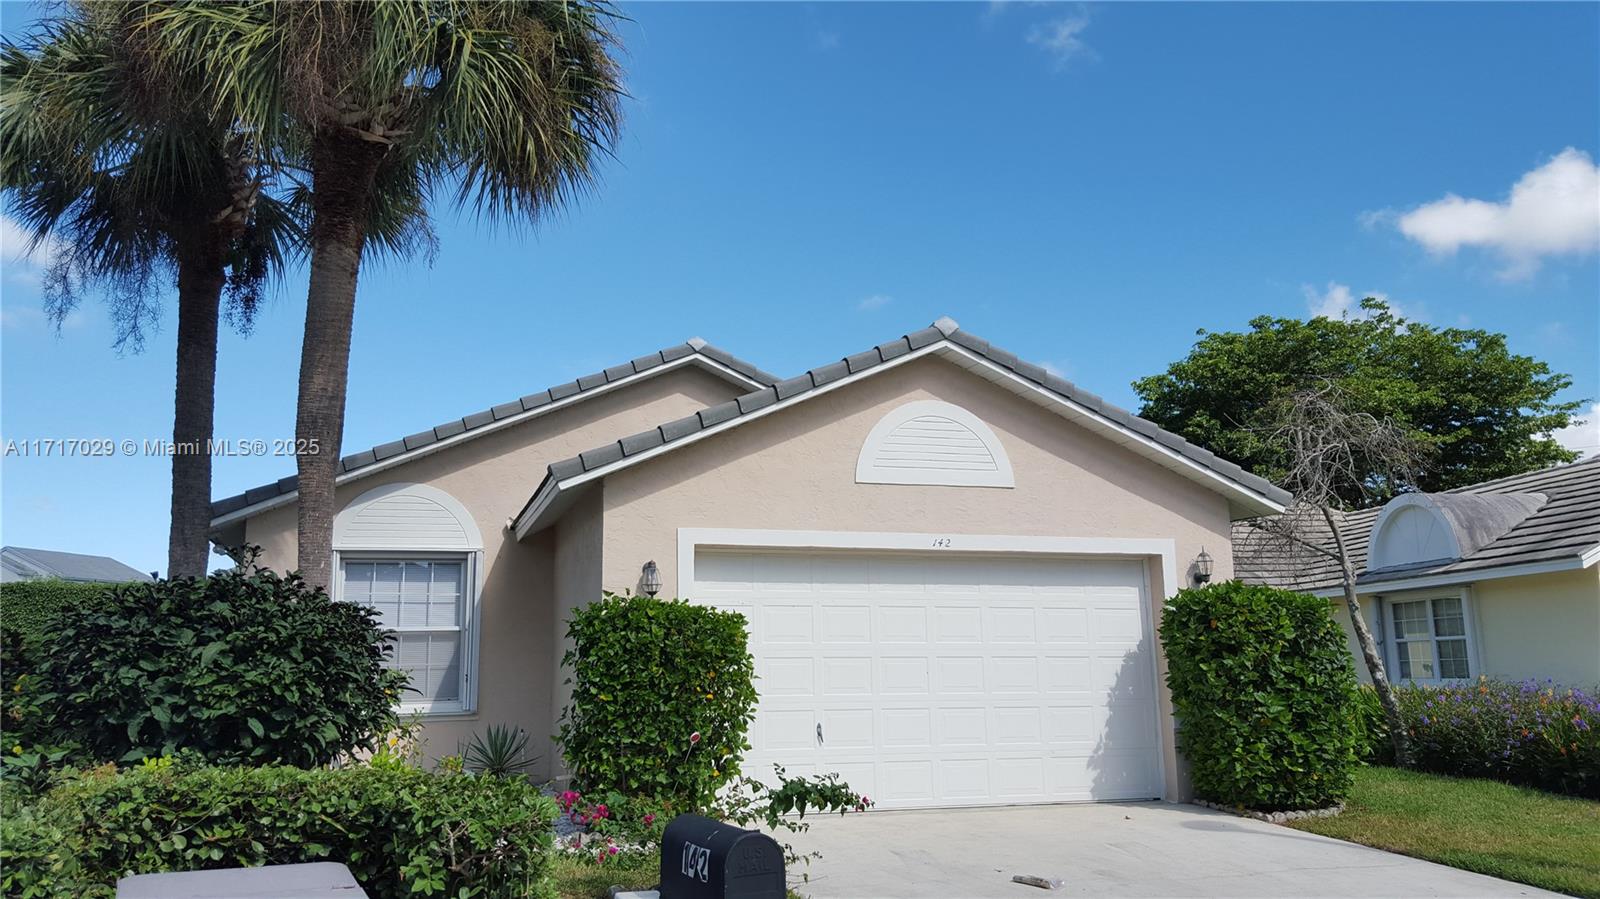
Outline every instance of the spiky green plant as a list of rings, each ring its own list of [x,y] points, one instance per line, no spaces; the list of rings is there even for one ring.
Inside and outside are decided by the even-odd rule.
[[[463,751],[462,756],[466,769],[473,772],[500,777],[510,776],[520,772],[534,763],[539,758],[527,756],[529,737],[525,730],[505,724],[492,725],[482,734],[475,733]]]

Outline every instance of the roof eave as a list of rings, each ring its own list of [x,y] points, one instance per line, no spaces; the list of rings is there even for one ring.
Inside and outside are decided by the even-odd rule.
[[[786,398],[773,401],[746,413],[636,453],[624,455],[608,463],[558,479],[553,470],[514,520],[515,533],[519,540],[548,526],[561,509],[554,500],[570,489],[778,411],[928,355],[954,355],[964,360],[969,368],[982,367],[1011,389],[1070,413],[1065,416],[1167,467],[1213,486],[1229,500],[1230,510],[1241,518],[1283,513],[1287,503],[1287,493],[1282,501],[1233,480],[1132,427],[1122,425],[1058,391],[1039,386],[985,357],[950,341],[947,336],[877,364]]]
[[[339,486],[427,456],[460,443],[480,437],[612,391],[623,386],[639,382],[688,365],[695,365],[753,389],[765,386],[757,378],[767,376],[757,369],[757,377],[744,373],[705,352],[704,346],[680,358],[563,398],[424,445],[335,476],[335,485]],[[212,518],[209,528],[212,532],[298,500],[298,489],[293,489],[242,507]]]

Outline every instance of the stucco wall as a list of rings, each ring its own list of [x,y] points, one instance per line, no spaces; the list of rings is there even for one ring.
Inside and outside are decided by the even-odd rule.
[[[508,723],[529,729],[530,751],[544,757],[532,774],[546,776],[552,754],[550,723],[560,709],[552,707],[554,669],[550,660],[558,655],[553,584],[560,530],[533,536],[519,544],[504,524],[521,509],[544,476],[549,463],[739,395],[743,389],[693,366],[688,365],[340,486],[336,495],[341,507],[372,488],[391,483],[424,483],[447,492],[467,508],[485,539],[483,587],[479,599],[479,704],[471,715],[429,717],[424,728],[428,756],[454,754],[463,741],[490,724]],[[292,569],[296,561],[296,507],[292,503],[248,520],[244,539],[263,548],[262,563],[280,570]]]
[[[1512,680],[1553,678],[1558,683],[1583,687],[1600,686],[1600,565],[1585,569],[1479,581],[1468,586],[1467,592],[1476,640],[1477,674]],[[1333,614],[1345,630],[1360,680],[1370,682],[1351,628],[1343,599],[1332,601]],[[1431,590],[1390,592],[1382,595],[1386,603],[1444,595],[1459,595],[1456,586]],[[1375,619],[1375,596],[1360,597],[1370,627]],[[1387,646],[1383,646],[1386,666],[1392,666]],[[1387,622],[1380,632],[1388,635]]]
[[[1600,565],[1586,569],[1480,582],[1472,589],[1484,672],[1492,676],[1519,679],[1527,677],[1552,678],[1559,683],[1587,687],[1600,686]]]
[[[604,550],[603,491],[596,489],[573,505],[563,517],[556,528],[553,606],[554,631],[550,646],[548,663],[554,689],[550,712],[550,733],[554,734],[559,726],[559,718],[571,695],[571,689],[562,670],[561,659],[572,643],[566,636],[567,623],[574,609],[600,597],[602,586],[602,569]],[[559,758],[552,762],[552,772],[559,770]]]
[[[678,527],[793,529],[1113,538],[1173,538],[1180,579],[1203,546],[1216,559],[1215,578],[1227,579],[1232,573],[1228,504],[1222,496],[940,359],[924,359],[864,380],[606,478],[604,584],[609,590],[632,586],[644,561],[654,559],[662,565],[663,595],[677,595],[676,547]],[[906,402],[928,399],[952,402],[978,415],[995,431],[1009,456],[1017,480],[1015,489],[871,484],[855,484],[857,454],[870,429],[884,414]],[[1163,685],[1159,702],[1166,717],[1167,781],[1172,799],[1187,795],[1172,748],[1169,697]],[[1166,590],[1159,565],[1150,565],[1154,619]]]

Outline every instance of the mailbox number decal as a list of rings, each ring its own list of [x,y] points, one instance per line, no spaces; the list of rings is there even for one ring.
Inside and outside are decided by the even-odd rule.
[[[710,851],[706,848],[685,841],[682,853],[682,872],[684,876],[697,879],[702,882],[708,882],[708,874]]]

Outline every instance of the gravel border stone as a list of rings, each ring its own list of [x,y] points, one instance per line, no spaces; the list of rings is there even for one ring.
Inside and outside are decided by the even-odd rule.
[[[1345,806],[1341,803],[1333,806],[1317,809],[1265,812],[1226,805],[1199,798],[1192,800],[1192,804],[1227,813],[1280,825],[1293,821],[1311,818],[1332,817],[1342,812]]]

